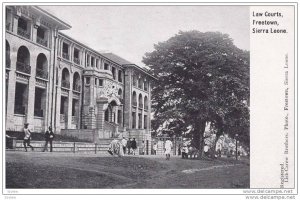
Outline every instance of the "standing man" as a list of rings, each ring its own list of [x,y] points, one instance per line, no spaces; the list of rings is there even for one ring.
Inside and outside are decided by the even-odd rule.
[[[25,134],[23,142],[24,147],[26,152],[27,152],[27,146],[31,147],[32,151],[34,150],[33,146],[30,145],[31,133],[28,127],[29,123],[25,123],[24,126],[24,134]]]
[[[131,142],[131,147],[133,150],[133,155],[135,155],[137,147],[137,144],[135,138],[133,138],[133,140]]]
[[[123,141],[121,141],[123,149],[124,154],[125,156],[126,151],[127,141],[124,136],[122,140]]]
[[[172,142],[168,139],[167,139],[165,143],[165,148],[166,160],[169,160],[170,158],[171,151],[173,146]]]
[[[129,154],[130,156],[131,150],[131,139],[130,137],[127,141],[128,156]]]
[[[154,143],[153,148],[153,154],[156,155],[156,152],[158,147],[156,143]]]
[[[47,149],[48,145],[49,142],[50,144],[50,151],[51,153],[53,148],[52,146],[52,142],[54,138],[54,134],[52,130],[52,128],[50,125],[49,128],[45,133],[45,145],[43,151],[43,152]]]
[[[146,148],[144,140],[142,142],[142,153],[141,151],[142,155],[145,155]]]

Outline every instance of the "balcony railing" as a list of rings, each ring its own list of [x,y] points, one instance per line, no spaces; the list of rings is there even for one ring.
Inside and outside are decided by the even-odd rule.
[[[28,31],[21,28],[19,26],[17,31],[18,35],[19,35],[28,39],[30,39],[30,33],[26,32]]]
[[[6,68],[10,68],[11,66],[11,60],[8,58],[6,58]]]
[[[143,108],[143,104],[141,103],[139,103],[139,108],[143,109],[141,108]]]
[[[73,62],[79,65],[80,65],[80,59],[75,57],[74,58],[73,60],[75,61]]]
[[[137,107],[137,102],[134,102],[133,100],[132,105],[133,106]]]
[[[148,105],[145,105],[144,109],[147,110],[148,110]]]
[[[16,114],[20,114],[25,115],[25,107],[21,105],[15,105],[14,112]]]
[[[38,37],[37,38],[37,43],[38,43],[46,47],[48,46],[48,41],[42,38]]]
[[[73,90],[76,91],[80,92],[81,90],[81,85],[74,85]]]
[[[41,117],[45,116],[43,114],[43,110],[38,109],[34,109],[34,116]]]
[[[16,65],[16,70],[20,72],[26,73],[27,74],[31,74],[31,66],[23,63],[21,62],[17,62]]]
[[[72,123],[75,124],[77,123],[77,117],[76,116],[72,116]]]
[[[62,55],[63,58],[69,60],[69,54],[64,52]]]
[[[48,79],[48,72],[42,69],[37,68],[36,71],[36,77],[43,78],[44,79]]]
[[[70,84],[69,81],[65,80],[62,80],[61,86],[65,88],[70,88]]]

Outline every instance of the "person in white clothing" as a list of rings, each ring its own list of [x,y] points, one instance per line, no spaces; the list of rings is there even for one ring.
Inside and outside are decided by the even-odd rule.
[[[123,147],[123,151],[125,155],[126,152],[127,141],[124,136],[121,142]]]
[[[170,158],[171,151],[173,146],[172,142],[168,139],[167,139],[165,143],[165,148],[166,160],[169,160]]]
[[[27,146],[31,147],[32,151],[34,150],[33,146],[30,145],[31,135],[31,133],[28,127],[29,123],[25,123],[24,126],[24,134],[25,134],[23,142],[24,147],[26,152],[27,152]]]

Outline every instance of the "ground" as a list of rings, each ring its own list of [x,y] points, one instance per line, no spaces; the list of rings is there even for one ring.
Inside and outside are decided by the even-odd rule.
[[[62,153],[38,152],[12,152],[8,151],[6,154],[6,188],[114,188],[118,189],[125,188],[151,188],[155,189],[168,188],[248,188],[250,187],[250,175],[249,160],[245,159],[238,161],[223,158],[216,160],[184,160],[177,156],[171,157],[171,160],[165,160],[163,156],[136,156],[114,157],[107,155]]]

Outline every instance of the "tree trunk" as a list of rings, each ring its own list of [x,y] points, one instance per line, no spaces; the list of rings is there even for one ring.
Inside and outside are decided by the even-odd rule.
[[[204,144],[203,146],[204,140],[204,133],[206,125],[206,121],[205,120],[201,120],[201,121],[196,122],[194,128],[193,139],[193,143],[198,150],[199,148],[200,153],[200,157],[202,157],[203,151]]]

